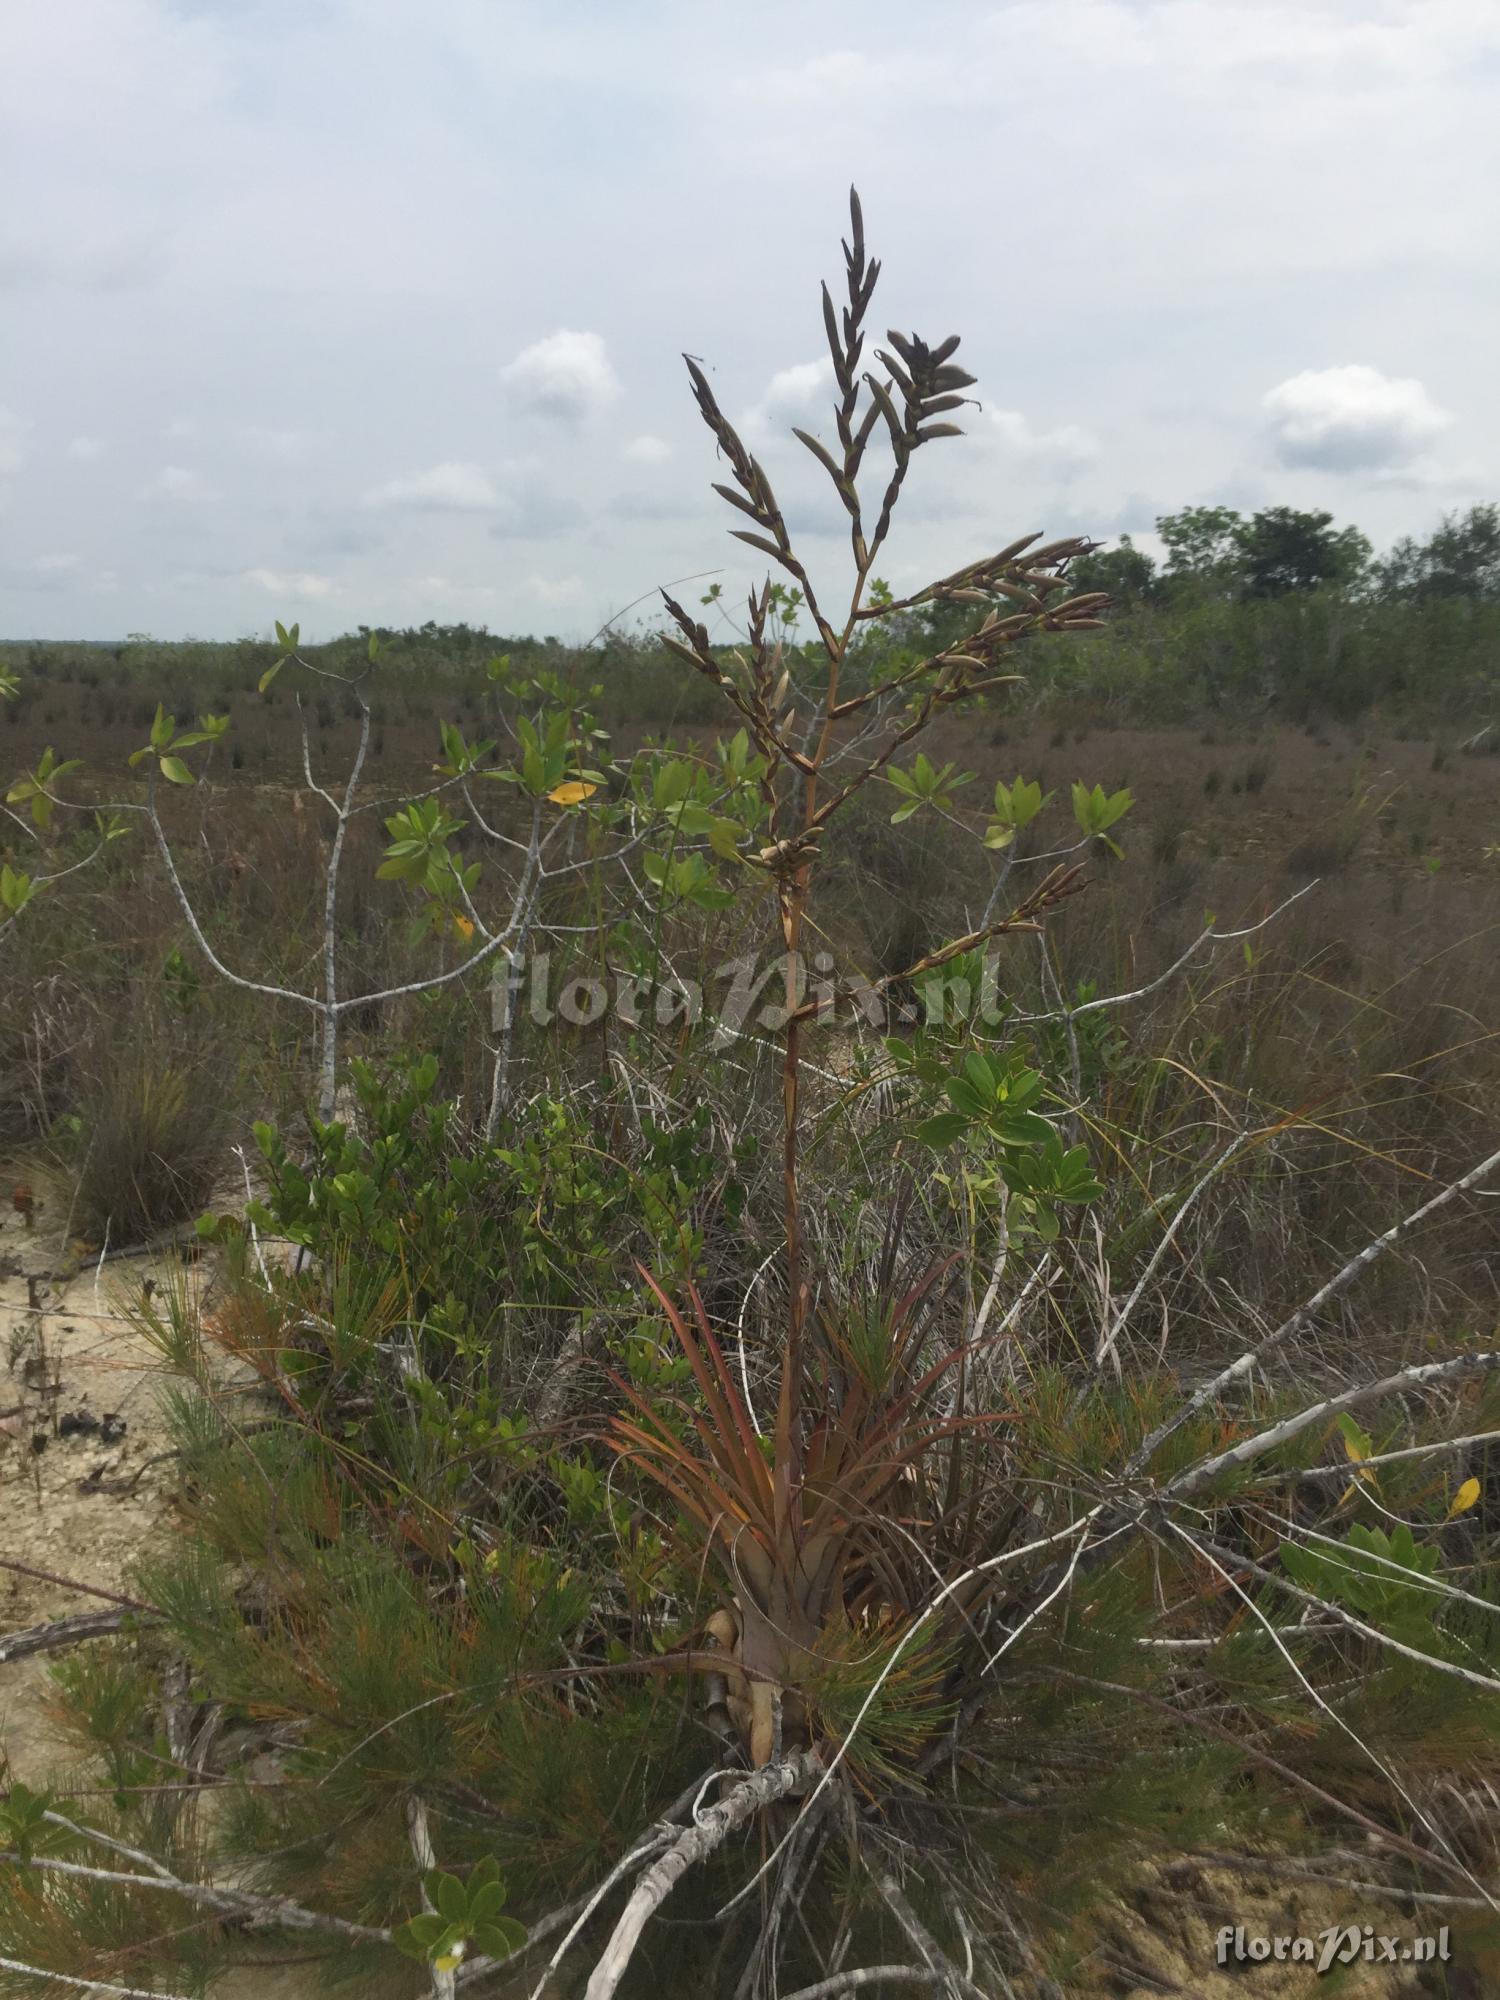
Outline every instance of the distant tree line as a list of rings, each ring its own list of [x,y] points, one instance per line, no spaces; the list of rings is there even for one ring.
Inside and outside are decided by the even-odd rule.
[[[1489,502],[1448,516],[1425,541],[1405,536],[1381,559],[1375,560],[1369,539],[1355,526],[1335,527],[1331,513],[1277,506],[1247,516],[1223,506],[1193,506],[1158,518],[1154,525],[1167,553],[1161,565],[1126,534],[1114,548],[1100,549],[1074,564],[1072,574],[1080,588],[1108,590],[1121,604],[1158,603],[1213,597],[1230,600],[1265,599],[1328,586],[1380,600],[1412,602],[1441,598],[1500,601],[1500,506]]]
[[[1351,718],[1374,711],[1424,726],[1482,729],[1493,743],[1500,704],[1500,505],[1488,503],[1446,516],[1426,538],[1405,537],[1378,559],[1357,526],[1337,526],[1331,513],[1274,506],[1247,516],[1223,506],[1191,506],[1156,519],[1163,555],[1157,560],[1128,536],[1073,560],[1069,576],[1077,590],[1107,590],[1118,606],[1103,630],[1039,640],[1027,659],[1025,701],[1044,707],[1159,725],[1207,713]],[[684,679],[649,617],[603,630],[588,646],[455,622],[379,628],[380,658],[371,685],[377,723],[430,720],[436,684],[452,687],[471,713],[497,655],[597,690],[589,695],[606,724],[697,725],[715,714],[713,685]],[[17,694],[0,712],[7,727],[20,726],[37,707],[42,724],[68,682],[89,694],[82,726],[128,711],[143,726],[154,712],[156,677],[166,674],[172,712],[184,715],[245,701],[259,712],[258,683],[269,653],[264,640],[164,642],[136,632],[116,646],[0,642],[0,670],[17,678]],[[971,605],[933,599],[866,625],[846,664],[851,688],[901,672],[969,630]],[[314,649],[320,667],[345,674],[366,664],[371,628],[363,625]],[[784,592],[775,605],[776,631],[794,665],[817,641],[798,625],[799,592]],[[727,657],[742,640],[726,605],[711,634]],[[320,727],[332,724],[338,704],[325,695],[314,708]],[[720,593],[711,586],[702,602],[717,608]]]

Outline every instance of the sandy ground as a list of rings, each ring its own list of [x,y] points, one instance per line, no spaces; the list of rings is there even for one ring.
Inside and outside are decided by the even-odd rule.
[[[108,1608],[85,1587],[130,1595],[129,1572],[137,1554],[174,1533],[174,1473],[158,1396],[166,1374],[159,1357],[124,1316],[148,1278],[164,1284],[170,1271],[165,1258],[133,1257],[97,1266],[85,1263],[65,1282],[48,1278],[59,1260],[58,1200],[35,1182],[39,1200],[34,1229],[26,1230],[7,1199],[0,1228],[0,1557],[53,1575],[52,1581],[0,1569],[0,1637],[66,1615]],[[50,1659],[34,1656],[0,1664],[0,1738],[13,1776],[37,1785],[65,1770],[73,1753],[50,1729],[45,1711]],[[246,1966],[229,1973],[215,1989],[218,2000],[306,2000],[321,1989],[310,1972],[294,1967]]]
[[[34,1227],[27,1231],[7,1200],[0,1224],[0,1535],[0,1556],[67,1580],[51,1582],[0,1569],[0,1634],[69,1614],[106,1607],[79,1585],[127,1594],[130,1564],[152,1536],[170,1533],[173,1476],[157,1393],[162,1373],[158,1357],[122,1318],[122,1308],[148,1277],[165,1278],[164,1265],[143,1257],[82,1269],[69,1282],[54,1281],[59,1232],[50,1191],[34,1182],[39,1202]],[[0,1666],[0,1713],[12,1769],[25,1778],[57,1753],[28,1695],[45,1679],[47,1660],[34,1658]]]
[[[138,1553],[174,1533],[174,1474],[157,1397],[165,1374],[158,1356],[123,1315],[147,1279],[167,1280],[164,1260],[143,1257],[81,1268],[66,1282],[48,1277],[58,1262],[59,1230],[52,1199],[40,1188],[35,1227],[28,1231],[6,1201],[0,1228],[0,1557],[49,1573],[54,1581],[0,1569],[0,1637],[47,1620],[105,1606],[84,1587],[129,1594],[129,1570]],[[1320,1979],[1305,1966],[1214,1966],[1215,1937],[1221,1924],[1242,1924],[1249,1935],[1315,1935],[1331,1922],[1372,1922],[1379,1931],[1405,1935],[1430,1928],[1393,1903],[1368,1908],[1354,1895],[1178,1868],[1149,1878],[1117,1911],[1099,1958],[1073,1990],[1080,2000],[1143,2000],[1162,1992],[1207,2000],[1240,2000],[1335,1992],[1362,2000],[1415,2000],[1415,1995],[1480,1994],[1481,1986],[1426,1984],[1414,1970],[1350,1968],[1337,1980]],[[44,1656],[0,1664],[0,1735],[14,1776],[36,1783],[65,1765],[68,1752],[49,1729],[43,1707],[50,1661]],[[219,2000],[308,2000],[319,1987],[310,1971],[248,1965],[231,1973],[215,1990]]]

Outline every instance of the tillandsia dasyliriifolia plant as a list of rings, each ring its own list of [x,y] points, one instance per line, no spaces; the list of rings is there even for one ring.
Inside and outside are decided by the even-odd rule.
[[[924,1351],[933,1294],[947,1270],[937,1265],[893,1302],[878,1296],[849,1320],[823,1315],[818,1418],[808,1429],[794,1478],[779,1479],[696,1290],[692,1292],[693,1330],[649,1274],[648,1281],[692,1367],[703,1408],[689,1419],[695,1449],[665,1417],[653,1395],[620,1381],[635,1414],[617,1421],[616,1438],[671,1496],[689,1533],[708,1554],[735,1599],[708,1619],[708,1637],[730,1657],[725,1675],[711,1677],[709,1707],[714,1726],[741,1734],[757,1769],[785,1748],[806,1747],[819,1730],[811,1691],[835,1634],[850,1627],[868,1636],[903,1625],[931,1592],[929,1562],[913,1562],[914,1536],[935,1534],[932,1517],[944,1507],[943,1480],[932,1476],[934,1447],[1000,1417],[942,1413],[933,1394],[960,1358],[954,1351],[929,1361]],[[956,1592],[948,1623],[972,1606],[977,1588]],[[925,1654],[941,1651],[942,1627]]]
[[[796,582],[818,635],[823,669],[815,713],[798,729],[784,647],[768,630],[773,585],[769,577],[747,603],[748,644],[725,661],[714,651],[707,628],[665,591],[663,600],[682,637],[663,634],[667,647],[716,684],[742,719],[765,766],[760,779],[771,840],[743,860],[772,877],[784,950],[783,1165],[787,1300],[786,1384],[796,1391],[806,1305],[798,1176],[799,1082],[804,1024],[820,1005],[805,998],[800,956],[820,843],[832,820],[945,710],[1019,679],[1002,668],[1013,646],[1036,633],[1096,629],[1110,600],[1105,592],[1073,593],[1066,567],[1095,545],[1081,536],[1040,544],[1040,530],[899,600],[870,590],[913,455],[926,444],[963,434],[946,414],[964,406],[976,379],[952,360],[961,340],[954,334],[935,345],[890,330],[889,349],[875,350],[886,376],[862,369],[866,318],[881,267],[867,256],[859,194],[850,189],[851,238],[843,245],[848,303],[838,312],[825,282],[822,290],[824,327],[840,397],[834,413],[840,456],[799,427],[793,433],[825,469],[850,519],[853,582],[848,607],[837,624],[824,612],[763,468],[724,414],[697,359],[685,356],[697,405],[733,475],[733,484],[714,482],[713,490],[757,525],[730,533],[780,565]],[[974,606],[973,629],[878,686],[850,693],[843,684],[851,649],[865,625],[934,602]],[[1036,928],[1043,914],[1079,886],[1078,869],[1057,869],[1013,912],[891,978],[910,978],[997,936]],[[904,709],[874,753],[823,788],[844,725],[893,697],[904,697]],[[868,532],[858,481],[878,426],[892,454],[874,527]]]
[[[712,489],[753,524],[730,532],[790,575],[813,624],[813,713],[799,720],[772,578],[748,595],[746,643],[723,656],[702,624],[665,590],[662,595],[678,634],[664,634],[668,648],[713,682],[740,717],[757,754],[767,841],[737,858],[771,879],[784,957],[781,1153],[786,1308],[777,1409],[768,1462],[696,1300],[698,1331],[668,1310],[712,1412],[699,1434],[718,1468],[627,1423],[618,1435],[725,1554],[742,1665],[763,1677],[751,1686],[749,1748],[758,1766],[772,1755],[777,1671],[806,1650],[826,1614],[845,1615],[843,1570],[859,1525],[879,1510],[904,1464],[922,1457],[940,1433],[904,1424],[920,1400],[915,1370],[890,1408],[812,1409],[800,1159],[803,1032],[827,1002],[807,995],[801,956],[822,840],[837,816],[945,711],[1016,681],[1006,666],[1013,649],[1035,634],[1096,629],[1108,595],[1071,589],[1067,566],[1094,545],[1082,537],[1048,542],[1033,532],[898,601],[872,585],[913,458],[925,446],[962,434],[950,417],[967,403],[976,379],[957,363],[958,335],[933,343],[892,330],[874,355],[883,373],[864,367],[867,317],[881,266],[867,254],[859,194],[850,189],[850,239],[843,245],[847,296],[841,310],[823,285],[823,321],[836,384],[836,451],[802,428],[793,433],[829,477],[848,516],[853,582],[846,610],[826,612],[762,465],[724,413],[698,360],[685,356],[697,406],[733,476]],[[850,687],[851,650],[869,624],[928,604],[972,607],[971,629],[875,686]],[[1059,866],[1006,914],[926,955],[883,983],[915,979],[1009,934],[1038,932],[1047,913],[1082,885],[1079,866]],[[872,525],[860,487],[877,437],[890,453]],[[872,718],[884,740],[840,762],[857,726]],[[888,1329],[895,1378],[908,1366],[903,1335]],[[821,1454],[830,1434],[840,1449]]]

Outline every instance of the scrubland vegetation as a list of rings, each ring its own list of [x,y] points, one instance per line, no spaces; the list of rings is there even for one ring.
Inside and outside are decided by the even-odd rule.
[[[49,1792],[11,1782],[0,1804],[0,1991],[208,1992],[226,1967],[301,1954],[354,1992],[782,1996],[897,1990],[1042,1996],[1147,1992],[1106,1935],[1106,1912],[1163,1861],[1187,1898],[1239,1878],[1333,1883],[1348,1921],[1452,1930],[1455,1957],[1409,1991],[1482,1994],[1500,1977],[1500,1594],[1495,1583],[1499,1216],[1500,528],[1484,507],[1384,560],[1324,517],[1192,509],[1163,523],[1167,562],[1032,535],[900,602],[880,582],[882,547],[907,481],[936,480],[971,382],[945,343],[865,331],[875,276],[855,203],[841,294],[824,313],[839,400],[814,452],[850,514],[850,600],[816,600],[766,476],[688,364],[736,528],[778,578],[732,607],[712,588],[650,630],[576,649],[449,627],[302,644],[8,648],[0,736],[11,767],[0,944],[0,1143],[68,1189],[60,1259],[179,1235],[183,1269],[134,1309],[171,1376],[178,1530],[120,1583],[139,1608],[54,1636],[56,1704],[85,1757]],[[224,1749],[247,1717],[277,1732],[273,1775]]]

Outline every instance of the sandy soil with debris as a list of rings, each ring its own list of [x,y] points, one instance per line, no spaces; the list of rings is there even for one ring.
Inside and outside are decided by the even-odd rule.
[[[123,1258],[98,1267],[60,1249],[57,1194],[32,1178],[39,1201],[31,1230],[7,1202],[0,1223],[0,1524],[0,1557],[50,1576],[0,1569],[0,1637],[71,1614],[109,1608],[92,1590],[130,1595],[130,1568],[141,1551],[169,1540],[175,1529],[175,1475],[158,1395],[166,1373],[153,1348],[132,1328],[125,1314],[147,1280],[166,1282],[170,1255]],[[66,1768],[75,1753],[50,1728],[45,1710],[50,1658],[34,1656],[0,1664],[0,1737],[12,1775],[37,1785]],[[310,1970],[248,1965],[230,1973],[214,1988],[219,2000],[305,2000],[322,1990]],[[76,1274],[65,1279],[51,1274],[76,1263]]]
[[[0,1555],[48,1577],[0,1569],[0,1635],[108,1604],[85,1589],[129,1594],[129,1572],[138,1553],[174,1533],[174,1468],[160,1411],[161,1361],[124,1315],[146,1280],[165,1281],[165,1259],[137,1256],[96,1267],[69,1255],[77,1273],[60,1279],[56,1192],[37,1187],[39,1203],[31,1230],[6,1202],[0,1231]],[[1318,1979],[1307,1966],[1245,1965],[1216,1969],[1213,1948],[1221,1924],[1241,1924],[1249,1935],[1315,1935],[1330,1923],[1367,1921],[1394,1935],[1430,1928],[1395,1904],[1366,1908],[1354,1894],[1178,1867],[1157,1872],[1119,1906],[1098,1959],[1074,1989],[1078,2000],[1142,2000],[1165,1993],[1196,2000],[1287,2000],[1288,1996],[1338,1992],[1355,2000],[1409,2000],[1481,1993],[1481,1986],[1423,1978],[1415,1968],[1350,1968],[1337,1980]],[[38,1783],[67,1762],[68,1750],[49,1730],[44,1705],[50,1660],[35,1656],[0,1664],[0,1735],[14,1776]],[[214,1989],[221,2000],[307,2000],[320,1989],[312,1972],[246,1965]]]
[[[69,1281],[52,1276],[60,1261],[53,1192],[34,1180],[38,1204],[30,1230],[7,1201],[0,1230],[0,1448],[0,1555],[67,1581],[51,1581],[0,1569],[0,1633],[9,1633],[63,1615],[107,1607],[77,1585],[128,1594],[127,1575],[134,1558],[152,1536],[170,1532],[173,1476],[157,1393],[162,1371],[158,1359],[122,1317],[122,1307],[148,1276],[164,1277],[162,1263],[143,1257],[80,1269]],[[24,1778],[58,1752],[28,1696],[45,1680],[47,1660],[34,1658],[0,1666],[0,1715],[12,1768]]]

